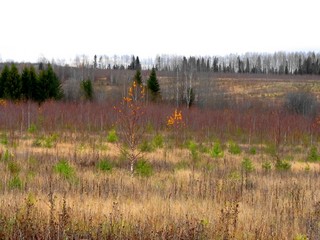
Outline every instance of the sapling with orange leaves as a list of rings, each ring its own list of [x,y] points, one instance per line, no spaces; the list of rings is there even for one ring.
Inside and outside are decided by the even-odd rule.
[[[117,120],[116,127],[118,130],[120,139],[119,146],[120,150],[125,154],[128,159],[130,163],[130,170],[133,175],[134,169],[139,157],[142,153],[138,147],[143,137],[145,129],[145,121],[144,117],[145,111],[145,89],[142,85],[138,85],[135,80],[132,85],[129,89],[127,96],[123,98],[119,106],[114,108],[117,114]]]
[[[169,129],[171,129],[174,133],[176,142],[178,141],[178,137],[181,136],[181,131],[185,126],[185,124],[183,116],[181,110],[179,112],[178,109],[175,109],[174,113],[167,118],[167,124],[166,124]]]

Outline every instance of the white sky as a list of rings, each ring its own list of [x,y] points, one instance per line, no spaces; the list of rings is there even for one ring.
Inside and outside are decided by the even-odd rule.
[[[0,4],[0,60],[35,61],[40,57],[71,60],[77,55],[85,54],[93,57],[93,55],[133,54],[141,58],[150,57],[154,58],[158,54],[195,55],[223,55],[231,53],[289,51],[320,51],[320,0],[293,0],[289,1],[279,0],[180,0],[33,0],[2,0]]]

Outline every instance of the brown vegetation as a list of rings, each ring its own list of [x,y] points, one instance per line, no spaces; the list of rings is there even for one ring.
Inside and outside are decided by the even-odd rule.
[[[319,140],[319,118],[288,113],[278,104],[267,104],[247,106],[240,100],[228,109],[182,109],[176,112],[174,107],[159,103],[146,105],[144,117],[144,133],[137,148],[144,154],[137,162],[134,176],[130,171],[130,160],[117,148],[117,140],[107,137],[115,127],[116,121],[112,103],[82,102],[45,102],[41,107],[32,103],[15,103],[0,101],[0,239],[194,239],[317,239],[320,232],[320,192],[318,186],[320,156],[317,149]],[[179,120],[183,119],[183,127],[173,128],[168,120]],[[249,90],[239,87],[238,91]],[[112,132],[120,136],[121,132]]]

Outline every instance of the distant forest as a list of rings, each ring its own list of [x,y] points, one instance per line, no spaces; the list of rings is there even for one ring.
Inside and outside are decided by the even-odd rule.
[[[237,73],[280,74],[320,74],[320,53],[310,52],[294,52],[290,53],[284,52],[277,52],[272,54],[266,53],[247,53],[242,55],[232,54],[224,56],[192,56],[188,57],[184,56],[168,55],[159,55],[154,59],[144,59],[140,60],[139,57],[124,55],[121,56],[115,55],[111,57],[106,55],[95,56],[90,59],[87,55],[77,56],[74,60],[73,65],[78,67],[91,65],[100,69],[137,69],[141,67],[143,69],[150,69],[154,66],[158,71],[173,71],[182,70],[185,68],[192,68],[193,71],[202,72]]]
[[[49,60],[44,57],[39,58],[37,64],[51,63],[52,65],[61,66],[81,68],[106,69],[123,70],[135,70],[140,69],[149,70],[154,67],[159,71],[182,71],[187,68],[194,71],[201,72],[234,73],[275,74],[312,74],[316,75],[320,74],[320,53],[310,52],[277,52],[273,53],[248,53],[240,55],[235,54],[231,54],[223,56],[181,56],[164,54],[158,55],[154,58],[139,59],[139,56],[129,55],[115,55],[111,56],[105,55],[96,55],[92,56],[84,55],[77,55],[72,61],[68,62],[63,59],[53,59]],[[7,64],[12,62],[0,62],[0,70]]]
[[[37,63],[20,63],[4,62],[0,63],[0,98],[14,100],[29,99],[40,103],[48,99],[60,99],[76,101],[83,99],[98,100],[114,100],[121,99],[126,93],[128,87],[139,71],[141,82],[146,86],[152,69],[156,69],[160,90],[159,99],[179,105],[191,106],[193,102],[200,106],[209,106],[214,103],[223,102],[226,97],[222,90],[217,87],[215,80],[219,74],[256,75],[282,75],[291,78],[295,75],[309,75],[320,76],[320,53],[310,52],[297,52],[293,53],[277,52],[273,54],[249,53],[241,55],[232,54],[225,56],[192,56],[160,55],[153,59],[141,59],[137,56],[124,55],[120,56],[95,55],[90,57],[86,55],[76,56],[72,62],[68,63],[64,60],[56,59],[49,60],[44,58],[39,59]]]

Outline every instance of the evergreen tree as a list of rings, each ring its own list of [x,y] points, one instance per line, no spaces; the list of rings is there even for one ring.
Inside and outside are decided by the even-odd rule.
[[[135,61],[136,63],[135,58],[133,54],[132,59],[130,65],[128,67],[129,70],[135,70]]]
[[[242,73],[241,68],[241,63],[240,56],[237,57],[238,67],[238,73]]]
[[[153,67],[148,80],[147,84],[149,91],[150,89],[152,99],[153,101],[157,100],[157,99],[160,95],[160,86],[157,79],[156,74],[155,68]]]
[[[52,67],[49,63],[48,66],[46,70],[42,70],[39,75],[38,87],[39,91],[37,94],[37,101],[42,102],[48,99],[52,98],[57,100],[62,98],[63,94],[60,82],[58,78],[54,72]]]
[[[247,57],[246,62],[246,67],[245,71],[246,73],[250,73],[250,67],[249,60]]]
[[[97,55],[94,55],[94,59],[93,66],[95,70],[97,67]]]
[[[4,97],[8,99],[15,100],[19,100],[21,97],[21,77],[15,64],[12,64],[11,66],[7,80],[4,84]]]
[[[300,55],[298,65],[298,73],[302,75],[303,74],[302,69],[302,60]]]
[[[256,73],[262,73],[262,61],[260,55],[259,55],[257,59],[256,66]]]
[[[45,70],[41,70],[38,77],[38,90],[36,94],[36,100],[40,103],[44,101],[49,98],[49,83],[47,75],[47,71]]]
[[[47,72],[47,76],[49,84],[49,98],[54,98],[52,99],[58,100],[62,98],[63,96],[63,94],[60,82],[57,76],[53,70],[52,66],[49,63],[48,65]]]
[[[30,93],[30,72],[29,68],[25,66],[23,69],[21,76],[22,90],[21,88],[22,97],[28,100],[30,97],[28,96],[32,95]]]
[[[135,62],[135,68],[133,69],[137,70],[141,70],[141,66],[140,61],[138,56],[137,55]]]
[[[27,100],[36,100],[36,96],[38,87],[37,82],[37,75],[34,67],[32,65],[30,68],[26,67],[24,68],[21,77],[22,87],[21,94],[22,92],[22,97],[26,99]]]
[[[132,80],[136,81],[137,84],[140,85],[142,84],[142,78],[140,69],[137,69],[135,75],[134,74],[134,79]]]
[[[200,61],[199,57],[196,61],[196,66],[197,72],[200,72],[201,70]]]
[[[206,71],[210,71],[210,61],[208,57],[206,65]]]
[[[218,72],[219,71],[218,62],[219,61],[218,58],[214,57],[213,64],[213,70],[214,72]]]
[[[44,66],[42,65],[45,65],[41,62],[40,61],[38,68],[38,70],[42,71],[43,69],[44,71]]]
[[[91,80],[87,79],[89,80],[84,80],[82,81],[80,86],[84,96],[86,100],[90,100],[90,102],[93,98],[93,88]]]
[[[32,65],[29,70],[29,90],[28,95],[29,93],[29,98],[36,101],[37,99],[37,92],[39,92],[38,80],[38,76],[34,67]]]
[[[286,61],[285,72],[286,75],[290,74],[289,73],[288,65],[288,61]]]
[[[9,67],[6,65],[5,65],[1,73],[0,80],[0,98],[3,98],[4,96],[4,89],[9,77],[10,71]]]

